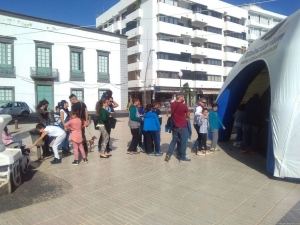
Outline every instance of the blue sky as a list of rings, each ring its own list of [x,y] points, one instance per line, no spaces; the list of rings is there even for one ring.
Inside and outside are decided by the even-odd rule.
[[[39,17],[80,25],[95,25],[95,18],[100,14],[118,2],[118,0],[0,0],[0,9],[29,15]],[[300,8],[300,0],[278,0],[275,2],[264,3],[260,5],[265,9],[278,13],[286,15],[290,15],[291,14]],[[224,0],[227,2],[234,5],[241,5],[245,3],[253,3],[255,0]],[[256,0],[256,2],[262,2],[267,0]]]

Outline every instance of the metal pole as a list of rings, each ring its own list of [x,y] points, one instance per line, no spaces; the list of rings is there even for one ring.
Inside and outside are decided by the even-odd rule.
[[[180,92],[182,92],[181,81],[181,75],[180,78]]]
[[[150,56],[152,51],[154,51],[152,48],[149,52],[147,63],[145,74],[144,85],[144,98],[143,101],[145,105],[146,103],[146,83],[147,73],[148,67]]]

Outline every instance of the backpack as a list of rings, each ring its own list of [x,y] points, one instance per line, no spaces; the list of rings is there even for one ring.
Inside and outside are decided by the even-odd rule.
[[[174,121],[172,117],[174,113],[175,113],[177,109],[180,104],[181,103],[179,103],[176,108],[175,110],[168,119],[167,122],[167,124],[165,126],[165,131],[171,133],[171,132],[175,126],[175,125]]]

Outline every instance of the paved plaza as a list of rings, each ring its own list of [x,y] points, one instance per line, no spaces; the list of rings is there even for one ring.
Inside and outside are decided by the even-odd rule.
[[[40,197],[26,206],[5,212],[0,214],[0,224],[52,224],[84,224],[88,225],[97,224],[141,224],[146,225],[161,224],[228,224],[232,225],[251,224],[297,224],[297,219],[294,215],[299,214],[299,210],[291,210],[294,206],[300,208],[300,187],[299,183],[274,179],[266,173],[265,159],[257,154],[241,154],[236,150],[230,150],[232,143],[220,143],[221,151],[205,156],[198,156],[190,153],[191,141],[187,151],[192,161],[180,163],[173,156],[168,164],[163,157],[147,156],[146,154],[126,155],[127,146],[131,136],[127,123],[129,118],[118,118],[117,128],[112,131],[113,156],[108,159],[100,159],[97,147],[88,155],[89,163],[85,165],[82,161],[77,167],[70,164],[74,160],[73,155],[63,158],[61,165],[50,165],[50,158],[41,163],[32,162],[36,167],[36,173],[46,174],[66,182],[69,188],[54,198],[48,199],[46,195],[43,202]],[[33,128],[36,124],[21,124],[19,131],[13,134],[23,138],[26,145],[31,144],[31,139],[27,131]],[[166,152],[171,138],[171,134],[162,132],[162,149]],[[89,140],[93,134],[99,137],[99,133],[91,125],[86,133]],[[47,182],[42,182],[39,189],[47,189]],[[36,149],[31,152],[32,161],[36,159]],[[9,125],[10,132],[14,132],[14,125]],[[192,142],[197,138],[193,129]],[[164,114],[163,125],[167,122]],[[23,183],[27,185],[35,179]],[[65,188],[65,184],[60,187]]]

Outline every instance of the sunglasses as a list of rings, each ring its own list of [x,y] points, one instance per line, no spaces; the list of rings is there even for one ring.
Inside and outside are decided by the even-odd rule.
[[[205,104],[207,102],[201,102]]]

